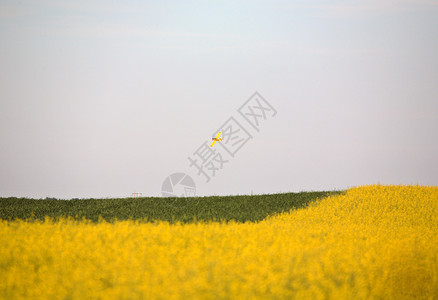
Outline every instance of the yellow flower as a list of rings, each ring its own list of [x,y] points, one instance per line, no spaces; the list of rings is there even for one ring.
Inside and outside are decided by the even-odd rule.
[[[438,187],[373,185],[353,188],[343,194],[322,199],[306,208],[270,217],[258,223],[214,222],[203,222],[188,224],[160,222],[122,221],[111,223],[101,220],[97,223],[69,218],[54,221],[47,218],[43,221],[0,221],[0,299],[221,299],[327,299],[411,298],[428,299],[438,298]]]

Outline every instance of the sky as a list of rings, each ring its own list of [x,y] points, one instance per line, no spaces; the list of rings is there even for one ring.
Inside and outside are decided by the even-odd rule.
[[[192,1],[71,1],[57,0],[19,1],[1,0],[0,5],[0,197],[62,198],[85,198],[130,197],[134,191],[146,196],[162,196],[162,184],[170,174],[183,173],[193,178],[198,196],[276,193],[343,189],[368,184],[403,184],[438,185],[438,0],[306,1],[226,1],[222,0]],[[250,137],[232,156],[224,149],[240,141],[224,131],[224,140],[211,147],[202,148],[231,117],[238,122],[241,134],[246,131]],[[240,114],[239,108],[251,107],[255,91],[261,104],[257,116]],[[210,155],[200,171],[188,160],[196,158],[201,162],[200,148]],[[259,127],[254,128],[249,121],[258,119]],[[219,166],[218,158],[228,161]]]

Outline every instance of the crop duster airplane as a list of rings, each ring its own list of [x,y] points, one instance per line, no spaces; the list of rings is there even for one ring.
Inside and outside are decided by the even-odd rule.
[[[213,141],[211,145],[212,148],[213,146],[215,143],[216,142],[220,142],[222,140],[222,136],[220,139],[219,137],[221,133],[222,132],[218,132],[217,136],[214,138],[212,138],[212,142]]]

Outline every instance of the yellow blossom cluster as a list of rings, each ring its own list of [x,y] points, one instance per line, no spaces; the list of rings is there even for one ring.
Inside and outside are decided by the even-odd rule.
[[[124,221],[107,222],[103,220],[96,223],[71,219],[36,221],[0,221],[0,299],[371,299],[438,299],[438,187],[373,185],[349,189],[343,194],[322,199],[306,208],[270,217],[260,222],[204,222],[170,224],[166,222]]]

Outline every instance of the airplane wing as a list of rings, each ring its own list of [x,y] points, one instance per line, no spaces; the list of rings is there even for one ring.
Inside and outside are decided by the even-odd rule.
[[[223,138],[219,139],[219,135],[220,137],[221,132],[219,131],[215,139],[213,139],[213,141],[210,147],[214,147],[213,146],[217,140],[218,141],[219,141]]]

